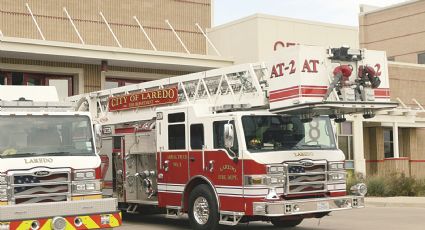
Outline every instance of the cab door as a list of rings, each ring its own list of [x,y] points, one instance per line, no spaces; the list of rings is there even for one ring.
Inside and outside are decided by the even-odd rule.
[[[158,140],[158,155],[157,159],[158,165],[158,187],[159,193],[158,200],[160,206],[181,206],[182,195],[185,185],[188,180],[188,163],[189,159],[188,154],[188,150],[189,146],[188,142],[187,109],[169,111],[160,116],[162,116],[162,120],[158,121]]]
[[[204,133],[205,131],[203,123],[191,123],[189,129],[190,140],[189,163],[189,177],[192,178],[196,176],[205,175],[205,171],[206,163],[205,164],[206,157],[205,148],[206,148],[205,144],[205,140]]]
[[[216,188],[220,200],[221,210],[228,210],[242,212],[245,210],[243,196],[243,156],[239,154],[239,149],[238,136],[240,136],[237,131],[237,123],[233,120],[224,119],[213,121],[212,125],[213,149],[205,152],[205,174],[208,179],[210,179]],[[224,136],[225,136],[225,124],[231,124],[234,128],[234,138],[233,147],[229,149],[226,149]]]

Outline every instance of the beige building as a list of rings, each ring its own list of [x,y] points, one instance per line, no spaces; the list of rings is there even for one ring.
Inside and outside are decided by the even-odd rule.
[[[346,167],[365,174],[389,173],[395,171],[401,171],[416,177],[425,177],[425,173],[420,170],[425,162],[425,147],[420,140],[425,133],[425,120],[419,117],[422,111],[413,99],[425,104],[425,94],[421,93],[420,89],[425,87],[425,80],[420,79],[425,70],[422,65],[397,62],[389,62],[389,72],[392,101],[400,100],[403,104],[396,110],[382,112],[372,119],[365,121],[361,115],[347,117],[347,122],[337,125],[339,147],[343,150],[346,156]],[[280,17],[258,14],[213,28],[209,31],[208,35],[219,50],[227,56],[235,57],[235,63],[267,61],[275,50],[296,44],[313,45],[337,47],[347,45],[353,48],[365,47],[369,49],[383,50],[383,46],[366,46],[364,38],[374,38],[385,32],[365,29],[365,20],[374,20],[369,14],[360,16],[360,41],[358,28]],[[392,17],[404,20],[403,13],[395,13],[391,10]],[[388,33],[393,33],[398,30],[387,26]],[[363,5],[362,9],[372,9]],[[370,23],[375,27],[376,20]],[[415,43],[410,42],[411,46],[415,48]],[[417,49],[425,50],[425,46]],[[208,52],[213,52],[211,46]]]
[[[221,25],[208,30],[208,35],[215,46],[223,56],[234,58],[236,63],[241,63],[265,61],[277,50],[298,44],[309,45],[340,47],[346,45],[352,48],[358,48],[358,28],[354,27],[331,24],[267,15],[261,14],[254,14],[254,15]],[[215,54],[214,50],[210,45],[208,50],[210,54]]]
[[[392,118],[404,113],[403,119],[394,119],[378,123],[370,123],[364,128],[365,154],[368,174],[381,174],[399,170],[414,177],[425,177],[425,171],[420,169],[425,166],[425,146],[422,140],[425,138],[424,111],[422,106],[425,102],[425,95],[422,91],[425,87],[425,37],[425,1],[421,1],[411,1],[383,8],[377,8],[369,6],[361,6],[361,13],[359,17],[360,33],[360,46],[369,49],[385,50],[390,61],[389,69],[391,92],[392,99],[401,101],[400,111],[389,112],[393,114]],[[408,116],[416,113],[416,116]]]
[[[206,29],[211,27],[212,9],[212,0],[145,0],[141,1],[123,0],[118,1],[114,0],[2,0],[0,6],[0,84],[9,85],[56,85],[62,98],[71,95],[161,78],[230,65],[233,64],[232,60],[213,55],[207,55],[207,41],[203,34]]]
[[[360,46],[370,49],[385,50],[389,59],[393,61],[412,63],[425,64],[425,25],[423,22],[425,19],[425,1],[411,1],[383,8],[377,8],[369,6],[361,6],[361,13],[359,18],[360,38]]]

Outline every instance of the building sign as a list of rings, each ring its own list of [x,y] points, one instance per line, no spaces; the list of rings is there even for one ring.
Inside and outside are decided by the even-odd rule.
[[[143,92],[114,97],[109,97],[108,102],[109,111],[126,110],[136,108],[153,106],[165,104],[178,103],[178,91],[177,87],[172,87],[174,88],[169,88],[157,90]]]
[[[298,43],[290,42],[286,42],[286,43],[282,41],[276,41],[274,44],[274,51],[275,51],[280,47],[284,48],[287,47],[298,45],[300,44]]]

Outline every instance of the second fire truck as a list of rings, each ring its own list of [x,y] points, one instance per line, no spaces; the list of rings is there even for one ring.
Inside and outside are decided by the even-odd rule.
[[[127,212],[146,212],[152,207],[163,209],[169,217],[177,217],[187,213],[193,229],[215,229],[219,224],[230,225],[252,221],[269,221],[276,226],[286,227],[299,225],[304,218],[322,218],[332,211],[345,210],[364,207],[365,184],[359,184],[351,188],[353,195],[346,194],[346,175],[343,152],[338,149],[331,119],[341,123],[347,114],[362,113],[365,118],[373,117],[376,110],[393,108],[397,104],[389,102],[389,87],[385,53],[376,51],[297,46],[286,50],[267,66],[263,64],[245,64],[138,84],[71,97],[69,101],[81,101],[81,109],[90,111],[97,122],[103,126],[103,148],[105,172],[105,186],[110,186],[122,209]]]

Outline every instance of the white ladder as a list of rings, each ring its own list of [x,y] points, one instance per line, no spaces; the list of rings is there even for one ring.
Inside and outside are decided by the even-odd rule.
[[[69,97],[67,101],[77,102],[81,100],[87,100],[83,109],[91,112],[93,117],[103,124],[107,124],[128,122],[146,119],[152,119],[155,115],[155,107],[146,107],[120,111],[108,111],[108,99],[112,97],[178,86],[178,103],[172,105],[193,105],[199,103],[208,104],[214,107],[218,107],[228,105],[246,105],[249,107],[257,107],[267,105],[268,103],[265,89],[267,88],[266,81],[267,71],[264,64],[242,64],[208,71],[173,77],[105,90]],[[159,105],[162,106],[171,106],[169,105]]]

